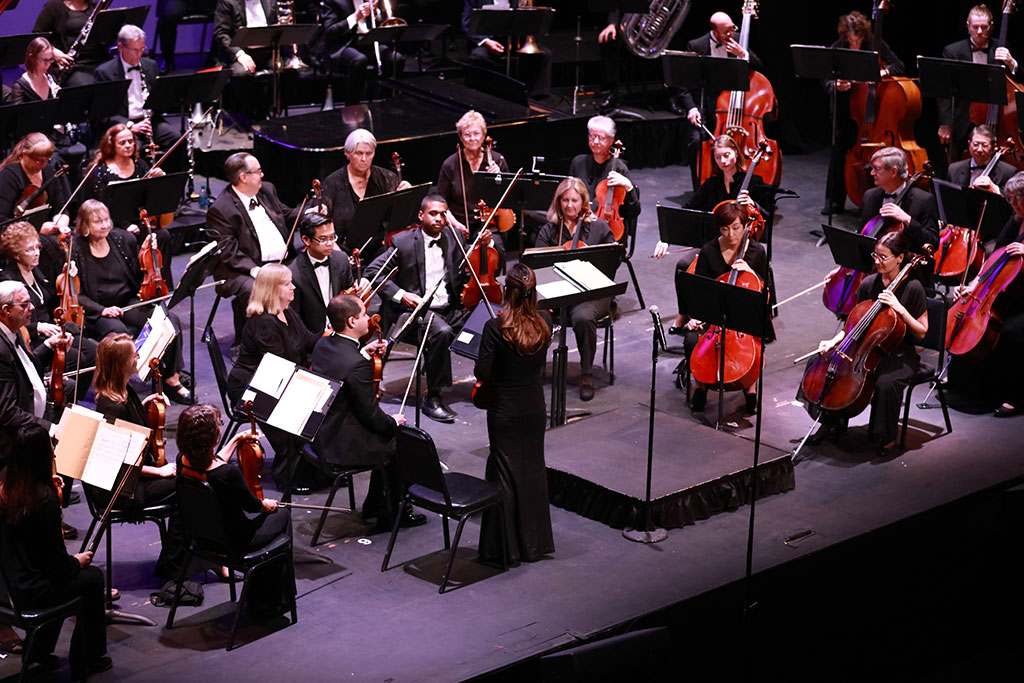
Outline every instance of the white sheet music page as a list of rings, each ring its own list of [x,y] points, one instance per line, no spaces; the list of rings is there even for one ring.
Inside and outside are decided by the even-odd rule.
[[[266,423],[296,435],[300,435],[312,413],[321,410],[331,392],[330,381],[306,371],[300,370],[295,372]]]
[[[292,362],[271,354],[265,354],[249,383],[249,387],[258,391],[269,395],[276,399],[280,399],[284,390],[295,371],[296,367]]]

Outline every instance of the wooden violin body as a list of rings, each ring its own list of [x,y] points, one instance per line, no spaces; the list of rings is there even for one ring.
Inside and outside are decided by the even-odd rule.
[[[163,260],[161,252],[157,248],[153,222],[145,210],[140,210],[140,219],[147,232],[144,238],[138,255],[140,266],[143,272],[143,277],[138,296],[143,301],[169,295],[169,289],[162,275]]]
[[[54,175],[38,186],[31,183],[27,185],[22,194],[14,209],[13,217],[18,218],[22,216],[27,212],[31,210],[45,205],[48,200],[46,189],[50,184],[67,172],[69,167],[65,164],[60,167],[55,171]]]
[[[264,454],[256,433],[256,424],[252,408],[252,401],[247,401],[242,405],[250,420],[250,428],[251,434],[240,439],[236,451],[239,468],[248,487],[254,496],[262,500],[264,496],[261,481],[261,476]]]
[[[483,224],[488,222],[494,213],[494,219],[489,223],[489,228],[493,229],[496,227],[498,232],[506,232],[515,226],[516,222],[516,213],[511,209],[506,208],[492,209],[482,199],[477,202],[476,217]]]
[[[608,223],[615,239],[620,240],[625,231],[624,221],[619,211],[626,197],[626,189],[622,186],[610,187],[607,179],[603,179],[596,185],[594,201],[597,207],[596,216]],[[611,149],[611,153],[614,158],[619,158],[624,148],[622,140],[615,140]]]
[[[160,399],[154,399],[147,404],[147,414],[149,425],[152,431],[151,438],[151,448],[157,467],[163,467],[166,463],[166,444],[164,434],[166,419],[166,406]],[[152,374],[154,393],[158,393],[163,380],[159,368],[160,361],[156,357],[149,361]]]
[[[463,306],[468,309],[472,308],[485,299],[494,304],[501,304],[503,293],[501,285],[496,278],[500,264],[500,257],[496,248],[490,245],[478,244],[469,254],[466,265],[470,269],[476,272],[476,278],[471,275],[468,282],[464,286],[461,297]]]
[[[950,308],[947,314],[946,331],[946,346],[950,353],[970,361],[981,360],[989,354],[998,340],[1002,328],[1009,290],[1019,290],[1018,277],[1022,268],[1022,257],[1009,255],[1005,247],[995,251],[985,263],[974,290],[961,297]]]

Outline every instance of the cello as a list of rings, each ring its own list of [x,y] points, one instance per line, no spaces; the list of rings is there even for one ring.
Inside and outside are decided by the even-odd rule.
[[[739,188],[737,195],[748,191],[755,169],[759,163],[773,154],[767,140],[762,140],[752,158]],[[762,214],[755,204],[739,204],[748,212],[743,224],[751,230],[751,234],[755,240],[762,241],[766,222]]]
[[[922,101],[919,87],[911,78],[887,76],[877,83],[854,83],[850,95],[850,113],[858,128],[857,142],[847,153],[845,163],[845,180],[848,196],[856,206],[862,206],[864,193],[874,185],[870,175],[870,161],[873,154],[884,147],[898,147],[906,153],[908,170],[912,174],[924,167],[928,153],[916,143],[913,126],[921,113]],[[871,50],[881,53],[883,16],[890,4],[887,0],[875,0],[872,14],[873,26]]]
[[[985,124],[993,131],[999,139],[1011,138],[1016,145],[1021,145],[1016,99],[1016,94],[1024,91],[1023,85],[1007,74],[1006,79],[1007,100],[1005,105],[980,103],[972,103],[969,110],[969,120],[975,124]],[[1014,0],[1004,0],[1002,10],[999,34],[994,47],[1006,47],[1009,19],[1013,10]],[[1012,164],[1019,169],[1024,169],[1024,160],[1014,157]]]
[[[740,150],[748,150],[748,157],[765,141],[771,149],[770,162],[766,165],[764,178],[767,183],[777,186],[781,179],[782,167],[782,156],[776,141],[766,136],[763,125],[766,119],[774,118],[778,103],[771,84],[763,74],[751,70],[749,91],[724,91],[719,95],[716,105],[716,123],[712,138],[703,143],[699,181],[703,183],[711,174],[713,140],[724,134],[732,138]],[[743,16],[739,42],[742,48],[748,52],[751,18],[756,15],[757,0],[744,0],[742,12]]]
[[[626,198],[626,190],[624,186],[609,187],[607,179],[603,179],[596,186],[594,199],[597,206],[596,216],[609,224],[612,234],[617,241],[621,239],[625,229],[624,220],[618,211]],[[614,140],[610,152],[613,158],[618,159],[625,148],[621,140]]]
[[[906,333],[906,323],[887,305],[877,299],[873,301],[866,300],[859,303],[849,313],[844,328],[844,336],[834,347],[819,355],[806,369],[801,382],[803,392],[809,402],[823,411],[839,417],[852,417],[858,415],[870,403],[877,380],[877,369],[881,360],[899,346]],[[893,293],[909,276],[913,268],[925,262],[932,248],[926,244],[926,255],[917,255],[904,265],[885,290]]]

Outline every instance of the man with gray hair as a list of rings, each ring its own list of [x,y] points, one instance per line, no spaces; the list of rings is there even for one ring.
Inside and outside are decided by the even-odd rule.
[[[96,83],[128,79],[130,83],[126,98],[116,114],[100,122],[99,134],[117,123],[125,124],[135,134],[141,151],[151,138],[162,150],[169,149],[178,138],[177,132],[159,112],[151,112],[146,106],[150,91],[158,74],[158,66],[154,60],[143,56],[146,50],[146,34],[137,25],[125,24],[119,32],[117,42],[118,54],[96,68],[94,75]],[[164,164],[165,171],[184,169],[183,148]]]
[[[592,208],[596,208],[596,186],[603,180],[607,180],[609,188],[625,187],[626,195],[619,213],[626,219],[635,218],[640,212],[639,191],[630,178],[630,173],[626,163],[612,154],[612,146],[615,141],[616,129],[614,120],[606,116],[594,116],[588,122],[588,142],[590,153],[577,155],[571,162],[569,176],[581,179],[587,187],[591,200]]]
[[[871,174],[876,185],[864,193],[861,215],[862,225],[878,215],[904,224],[904,230],[914,252],[921,253],[922,246],[929,243],[937,248],[939,237],[937,208],[934,196],[930,192],[915,186],[906,188],[909,181],[906,155],[903,150],[895,147],[886,147],[874,153],[871,160]]]

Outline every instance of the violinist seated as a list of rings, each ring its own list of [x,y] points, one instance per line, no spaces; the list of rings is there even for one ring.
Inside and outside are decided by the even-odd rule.
[[[31,222],[38,226],[41,239],[43,271],[54,280],[60,267],[64,260],[63,251],[56,237],[70,233],[68,215],[49,216],[60,209],[72,194],[65,175],[56,176],[58,169],[63,165],[55,155],[54,143],[42,133],[34,132],[28,134],[16,143],[11,153],[0,165],[0,222],[7,221],[39,206],[50,205],[50,211],[42,214],[45,219],[41,224],[35,217]]]
[[[747,210],[740,201],[725,201],[714,209],[714,223],[720,232],[720,236],[704,244],[699,251],[694,274],[714,280],[734,270],[755,274],[763,283],[768,282],[768,262],[764,246],[751,239],[744,258],[738,258],[744,235]],[[687,363],[701,335],[707,328],[707,324],[691,317],[676,334],[683,334]],[[692,412],[699,413],[705,409],[708,388],[696,381],[689,401]],[[756,412],[756,381],[745,389],[745,415],[752,415]]]
[[[164,394],[152,394],[141,400],[129,381],[136,369],[137,355],[132,337],[128,334],[114,333],[104,338],[99,345],[96,357],[96,369],[93,381],[97,409],[110,423],[117,419],[147,428],[154,428],[147,413],[150,402],[157,402],[169,407],[169,399]],[[175,462],[159,463],[152,439],[144,452],[140,475],[133,489],[123,488],[115,509],[140,511],[144,508],[173,502],[175,498]],[[169,518],[167,531],[162,538],[162,548],[153,574],[165,581],[174,578],[184,558],[183,537],[176,512]],[[94,499],[102,508],[106,507],[113,492],[86,484]]]
[[[837,144],[832,147],[828,171],[826,207],[821,211],[822,215],[843,213],[847,195],[845,176],[846,155],[856,142],[858,134],[857,122],[850,116],[850,92],[855,84],[845,79],[823,81],[824,91],[830,95],[836,91]],[[838,39],[828,47],[855,50],[872,50],[872,27],[869,18],[859,11],[853,11],[840,17],[837,29]],[[880,40],[879,58],[883,64],[880,68],[880,78],[903,75],[904,64],[885,42]]]
[[[117,123],[110,127],[101,138],[92,162],[94,166],[89,179],[84,186],[82,195],[84,199],[92,198],[107,204],[107,185],[112,182],[150,177],[161,176],[165,174],[162,168],[150,169],[150,163],[140,156],[136,137],[124,123]],[[158,248],[161,252],[163,263],[162,276],[169,286],[173,279],[171,269],[171,234],[166,228],[155,226]],[[115,227],[126,229],[142,241],[141,227],[136,221],[127,225],[119,225]]]
[[[317,213],[305,213],[300,220],[298,230],[306,249],[296,257],[289,267],[295,289],[294,298],[288,307],[298,314],[305,326],[313,333],[321,334],[327,326],[327,308],[332,298],[353,286],[361,297],[369,293],[369,284],[364,277],[356,283],[348,257],[343,250],[335,248],[337,240],[334,224],[330,218]]]
[[[261,268],[255,279],[247,310],[248,319],[242,332],[238,358],[228,375],[227,386],[228,396],[234,406],[240,405],[242,396],[265,354],[272,354],[303,367],[308,367],[310,354],[319,336],[308,329],[297,312],[290,305],[294,299],[296,288],[293,283],[291,270],[281,264],[269,264]],[[298,437],[274,427],[262,425],[274,450],[273,475],[283,492],[289,483],[301,488],[308,488],[309,481],[288,482],[288,478],[300,459],[301,442]]]
[[[906,325],[906,332],[899,346],[881,360],[877,368],[877,382],[872,396],[868,432],[868,440],[876,446],[879,457],[885,457],[896,444],[899,422],[899,412],[907,383],[917,371],[920,360],[914,341],[924,339],[928,329],[927,301],[924,288],[918,280],[907,278],[892,292],[886,290],[902,269],[906,260],[913,257],[907,233],[889,232],[878,238],[872,255],[877,271],[864,279],[858,290],[858,301],[877,300],[889,307]],[[822,425],[807,442],[818,443],[837,427],[836,420],[827,414],[822,414]],[[832,339],[820,341],[818,349],[820,355],[832,349],[844,339],[845,331],[841,330]]]
[[[596,218],[589,210],[589,193],[583,181],[578,178],[567,178],[561,182],[557,188],[547,214],[548,222],[541,228],[536,241],[536,247],[556,247],[571,244],[579,230],[578,244],[589,246],[614,243],[615,239],[607,222]],[[583,302],[570,308],[568,312],[580,355],[581,378],[579,391],[581,400],[588,401],[594,397],[592,369],[596,353],[597,335],[597,321],[610,314],[611,297]],[[604,273],[612,278],[615,273]]]
[[[982,173],[994,155],[997,142],[995,134],[987,125],[979,124],[971,132],[968,150],[971,157],[951,164],[948,170],[948,180],[963,187],[972,187],[1002,194],[1002,188],[1017,171],[1013,166],[1000,160],[986,176]]]
[[[374,25],[379,27],[386,18],[382,0],[323,0],[321,12],[322,29],[315,50],[322,59],[327,70],[347,76],[346,104],[352,105],[369,98],[366,88],[367,83],[374,83],[378,77],[377,53],[372,45],[360,47],[356,43],[359,36],[369,32]],[[406,57],[386,43],[379,43],[380,75],[383,79],[404,74]]]
[[[29,294],[29,298],[33,305],[31,321],[26,327],[29,335],[29,346],[34,348],[49,339],[60,338],[62,331],[54,317],[54,311],[59,307],[63,308],[62,297],[58,294],[57,283],[46,276],[40,266],[40,238],[34,227],[27,222],[19,221],[8,226],[0,239],[0,247],[7,259],[8,265],[0,270],[0,280],[11,280],[23,283]],[[92,339],[83,337],[82,331],[75,322],[66,322],[63,328],[72,339],[66,353],[65,370],[74,371],[79,367],[88,368],[94,365],[97,343]],[[79,378],[87,383],[88,378]]]
[[[620,215],[627,221],[635,219],[640,213],[639,190],[631,180],[629,168],[626,163],[612,154],[612,149],[616,134],[616,125],[613,119],[605,116],[594,116],[587,122],[589,153],[575,156],[570,164],[569,176],[580,179],[585,185],[591,200],[590,207],[594,210],[599,209],[596,205],[597,186],[603,180],[607,180],[609,189],[620,187],[625,188],[626,195],[620,210]]]
[[[153,141],[161,150],[168,150],[178,139],[177,130],[158,112],[153,112],[145,106],[158,74],[158,67],[154,60],[144,56],[146,49],[146,36],[142,28],[126,23],[120,30],[117,39],[117,55],[95,69],[94,76],[97,83],[127,79],[130,83],[125,100],[121,102],[116,114],[97,122],[98,130],[107,130],[116,123],[124,124],[140,141],[140,146],[144,146],[147,141]],[[185,147],[180,145],[173,155],[167,159],[166,168],[174,170],[185,170]]]
[[[736,142],[731,137],[723,135],[718,137],[712,145],[713,164],[712,173],[687,200],[683,208],[710,212],[723,201],[734,200],[745,206],[761,209],[751,197],[751,190],[756,196],[764,184],[762,177],[755,173],[752,175],[748,190],[740,190],[747,168],[747,163]],[[684,334],[685,315],[679,313],[668,330],[669,334],[680,335]],[[694,251],[684,255],[677,264],[677,271],[686,270],[697,256]],[[655,258],[662,258],[669,253],[669,244],[658,240],[652,255]]]
[[[81,286],[80,301],[85,310],[86,320],[85,333],[95,339],[102,339],[112,332],[138,334],[152,314],[154,304],[137,307],[126,311],[122,308],[141,302],[139,294],[143,280],[143,273],[140,265],[138,244],[132,233],[114,228],[107,207],[99,201],[91,199],[84,202],[77,215],[75,244],[72,255],[78,267]],[[167,315],[177,333],[166,349],[161,364],[164,393],[175,403],[190,405],[193,401],[192,393],[182,383],[179,373],[183,366],[181,325],[176,315],[168,310]]]
[[[387,265],[388,270],[397,266],[397,274],[380,288],[382,327],[387,330],[404,313],[411,313],[423,302],[423,298],[434,292],[416,325],[416,341],[426,334],[423,366],[426,374],[427,393],[421,402],[422,412],[435,421],[452,423],[457,415],[442,401],[441,390],[452,386],[452,374],[449,347],[471,313],[463,307],[460,298],[464,285],[471,276],[466,272],[462,250],[467,249],[462,233],[447,223],[448,204],[440,194],[428,194],[421,202],[419,213],[419,227],[395,234],[390,248],[375,259],[366,269],[365,276],[372,282],[394,251],[398,253]],[[490,245],[493,237],[488,229],[479,236],[478,244]],[[424,330],[430,312],[435,314],[430,329]],[[494,247],[502,254],[501,246],[495,243]]]
[[[939,238],[937,205],[933,194],[918,187],[911,187],[898,204],[894,202],[903,191],[908,181],[907,159],[904,150],[893,147],[886,147],[875,152],[871,159],[871,174],[876,185],[864,194],[861,217],[864,224],[876,216],[881,216],[903,224],[903,231],[909,239],[911,252],[920,253],[925,244],[937,245]]]
[[[400,180],[396,172],[373,164],[377,141],[370,131],[361,128],[353,131],[346,139],[344,148],[348,163],[325,177],[323,185],[323,193],[330,208],[329,214],[332,218],[339,240],[351,250],[363,246],[358,244],[347,244],[346,240],[359,200],[409,188],[410,184]]]
[[[507,173],[509,168],[505,158],[496,151],[486,151],[487,126],[484,117],[474,110],[469,110],[455,123],[462,149],[447,157],[441,167],[437,184],[437,192],[449,205],[448,223],[461,231],[468,241],[477,232],[482,224],[473,213],[481,197],[477,173]],[[500,235],[494,235],[497,245],[501,240]]]
[[[340,294],[332,299],[327,309],[332,332],[318,341],[312,355],[311,368],[313,372],[339,382],[342,388],[324,419],[324,423],[313,442],[313,448],[328,463],[345,466],[374,466],[387,467],[391,506],[387,509],[383,477],[379,468],[373,470],[367,494],[360,511],[364,520],[377,518],[377,531],[386,531],[392,528],[401,493],[400,478],[394,465],[395,439],[398,425],[406,423],[402,414],[388,415],[379,406],[373,386],[373,369],[368,358],[370,353],[383,351],[376,340],[364,347],[361,339],[370,334],[370,325],[365,306],[359,297],[348,294]],[[409,511],[402,522],[402,526],[416,526],[426,522],[426,516]]]
[[[1007,71],[1007,76],[1018,77],[1019,64],[1007,46],[997,46],[990,36],[993,25],[992,12],[983,4],[976,4],[969,11],[966,23],[968,37],[945,46],[942,52],[942,58],[984,64],[1003,64]],[[941,144],[949,146],[949,159],[961,159],[966,150],[966,145],[971,128],[970,112],[971,102],[964,98],[957,98],[954,110],[952,101],[947,98],[938,98],[938,115],[939,125],[937,133]]]
[[[1020,361],[1024,345],[1024,279],[1019,273],[1009,286],[998,295],[1002,312],[1002,324],[993,350],[979,362],[969,362],[954,354],[949,365],[949,382],[951,387],[968,391],[975,390],[988,409],[990,402],[994,402],[996,417],[1007,417],[1024,413],[1024,366]],[[995,242],[995,249],[1005,248],[1005,253],[1019,261],[1024,255],[1024,246],[1021,242],[1022,227],[1024,223],[1024,172],[1018,172],[1006,183],[1005,194],[1015,213],[1008,221]],[[985,294],[977,277],[956,293],[958,298],[971,294],[984,298]],[[1010,266],[1016,265],[1011,258]]]

